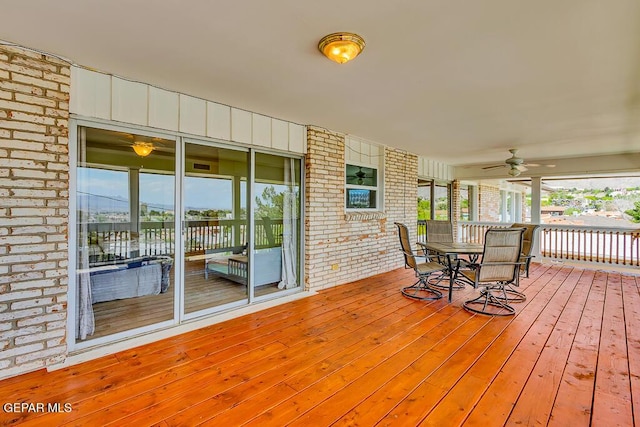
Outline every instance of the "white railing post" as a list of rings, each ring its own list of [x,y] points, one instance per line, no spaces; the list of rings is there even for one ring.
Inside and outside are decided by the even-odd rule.
[[[640,267],[640,230],[626,228],[541,224],[535,233],[532,254],[539,262],[543,259],[563,260],[598,265],[613,265],[631,267]],[[484,232],[490,227],[504,228],[510,225],[501,223],[466,221],[458,224],[458,238],[460,242],[483,243]]]

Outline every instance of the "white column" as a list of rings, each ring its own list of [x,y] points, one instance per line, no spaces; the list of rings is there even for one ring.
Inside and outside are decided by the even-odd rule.
[[[500,212],[500,222],[507,222],[508,213],[507,198],[507,191],[505,190],[500,190],[501,201]]]
[[[542,180],[541,177],[531,177],[531,224],[541,224],[541,184]],[[540,251],[540,235],[541,231],[539,227],[535,232],[533,240],[533,245],[531,255],[539,259],[541,258]]]
[[[129,257],[136,257],[140,255],[139,246],[140,219],[139,212],[140,199],[139,188],[139,178],[140,172],[138,168],[130,168],[129,173],[129,198],[130,208],[129,206],[130,214],[130,250]]]
[[[512,222],[522,222],[522,193],[517,192],[513,192],[513,199],[514,215],[512,218]]]
[[[531,177],[531,224],[541,224],[541,177]]]

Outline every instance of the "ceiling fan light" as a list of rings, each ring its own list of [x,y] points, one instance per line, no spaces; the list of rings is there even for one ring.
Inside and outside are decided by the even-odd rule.
[[[139,141],[135,141],[132,147],[134,151],[138,156],[145,157],[149,155],[155,148],[152,143]]]
[[[520,170],[516,167],[511,167],[513,168],[510,168],[509,172],[508,172],[510,176],[515,177],[519,176],[521,174]]]
[[[353,59],[361,53],[365,46],[365,40],[360,36],[353,33],[339,32],[341,33],[333,33],[326,36],[321,39],[318,45],[318,49],[328,58],[333,61],[342,64],[347,62]]]

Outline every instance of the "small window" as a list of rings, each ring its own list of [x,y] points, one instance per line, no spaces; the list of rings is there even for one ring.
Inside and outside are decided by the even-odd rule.
[[[371,190],[359,189],[353,189],[347,188],[347,208],[352,209],[370,209],[376,207],[376,191]]]
[[[348,209],[378,209],[378,170],[375,168],[346,164],[346,207]]]
[[[431,206],[433,182],[429,180],[418,179],[418,220],[428,220],[432,219]]]
[[[428,180],[418,179],[418,220],[425,220],[431,219],[440,220],[450,220],[451,202],[451,184],[447,182],[439,182],[432,180]]]

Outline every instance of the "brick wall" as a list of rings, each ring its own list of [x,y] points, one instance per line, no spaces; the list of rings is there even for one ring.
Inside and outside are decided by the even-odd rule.
[[[69,160],[68,155],[68,133],[70,69],[68,64],[51,57],[16,48],[0,46],[0,308],[0,379],[61,362],[66,354],[67,250]]]
[[[500,188],[486,185],[479,185],[478,190],[479,195],[478,218],[479,221],[494,222],[498,222],[499,220],[501,199]]]
[[[384,189],[384,212],[345,213],[345,182],[344,135],[309,125],[307,134],[306,181],[306,217],[305,222],[306,246],[305,253],[306,271],[305,284],[308,289],[320,289],[334,286],[401,267],[403,262],[394,221],[406,222],[415,237],[417,217],[417,156],[389,148],[385,148]]]

